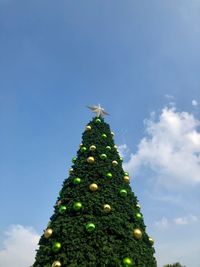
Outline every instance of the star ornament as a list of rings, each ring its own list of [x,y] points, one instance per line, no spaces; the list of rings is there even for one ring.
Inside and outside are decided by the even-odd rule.
[[[104,110],[105,109],[101,107],[99,103],[98,106],[95,106],[95,105],[91,107],[92,106],[87,106],[88,108],[92,110],[92,112],[96,113],[96,116],[99,117],[103,117],[105,115],[110,115]]]

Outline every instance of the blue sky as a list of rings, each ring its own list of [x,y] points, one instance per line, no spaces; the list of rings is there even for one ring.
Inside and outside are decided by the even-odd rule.
[[[75,156],[85,127],[92,115],[85,105],[101,103],[111,115],[106,119],[115,133],[115,141],[126,158],[124,167],[132,173],[131,185],[141,204],[148,232],[155,240],[156,256],[160,267],[164,264],[179,261],[189,267],[199,267],[200,249],[198,237],[200,233],[200,214],[199,210],[200,176],[199,156],[200,150],[199,111],[200,69],[200,41],[199,18],[200,4],[198,0],[138,1],[121,1],[117,0],[103,1],[92,0],[78,1],[42,1],[0,0],[0,121],[1,125],[0,138],[0,206],[2,214],[0,228],[0,263],[5,266],[26,267],[31,264],[38,237],[47,224],[63,181],[66,177],[71,164],[71,158]],[[23,252],[25,259],[19,258],[20,248]],[[24,246],[28,250],[24,254]]]

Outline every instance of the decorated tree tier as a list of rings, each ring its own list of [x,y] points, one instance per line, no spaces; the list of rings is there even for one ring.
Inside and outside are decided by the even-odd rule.
[[[136,197],[132,191],[129,182],[129,174],[122,169],[122,159],[119,154],[113,138],[114,134],[110,131],[110,127],[103,119],[104,111],[100,106],[92,109],[98,114],[86,127],[82,137],[82,142],[79,148],[76,156],[72,160],[73,164],[69,172],[69,176],[64,182],[55,206],[55,211],[43,234],[40,239],[35,261],[32,267],[127,267],[131,266],[136,267],[156,267],[156,261],[154,257],[153,239],[148,236],[141,211]]]

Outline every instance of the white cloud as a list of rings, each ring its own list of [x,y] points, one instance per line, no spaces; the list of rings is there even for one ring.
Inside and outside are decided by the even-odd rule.
[[[169,222],[167,218],[165,217],[164,217],[160,220],[155,222],[155,226],[161,228],[168,228],[169,224]]]
[[[173,107],[164,107],[157,121],[155,118],[155,113],[151,113],[153,114],[150,119],[145,121],[146,135],[139,143],[136,154],[131,154],[130,160],[124,164],[124,168],[132,174],[140,171],[141,167],[144,166],[153,171],[157,180],[158,184],[169,187],[169,186],[174,187],[182,185],[193,185],[200,184],[200,133],[198,129],[200,121],[194,117],[194,115],[187,112],[179,112]]]
[[[193,106],[197,106],[198,104],[199,103],[195,100],[192,100],[192,104]]]
[[[26,227],[19,225],[14,225],[9,228],[9,230],[5,233],[6,237],[3,243],[3,248],[0,252],[0,266],[9,267],[28,267],[32,265],[34,261],[35,253],[39,239],[39,235],[30,227]]]
[[[126,144],[123,144],[118,146],[118,151],[120,155],[120,156],[125,157],[128,155],[129,151],[129,149]]]
[[[198,221],[198,218],[197,217],[193,215],[188,215],[190,216],[183,217],[179,217],[174,219],[174,223],[177,225],[187,225]]]

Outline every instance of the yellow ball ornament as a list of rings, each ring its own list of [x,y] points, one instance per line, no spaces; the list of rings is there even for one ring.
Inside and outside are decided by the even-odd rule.
[[[50,237],[52,235],[53,231],[51,228],[47,228],[44,233],[44,235],[46,239]]]
[[[61,261],[54,261],[52,265],[52,267],[61,267],[62,266],[60,262]]]
[[[79,147],[83,146],[83,143],[80,143]]]
[[[95,161],[94,157],[88,157],[87,160],[88,163],[93,164]]]
[[[118,163],[115,159],[113,162],[112,160],[112,165],[115,166],[119,165],[118,164]]]
[[[109,204],[105,204],[103,207],[104,212],[107,213],[111,212],[111,206]]]
[[[130,177],[126,175],[124,177],[124,181],[127,182],[131,181],[130,180]]]
[[[73,168],[70,168],[69,173],[69,174],[73,173]]]
[[[139,203],[137,203],[136,206],[138,209],[141,209],[141,207]]]
[[[92,129],[93,128],[89,125],[87,125],[86,128],[87,131]]]
[[[150,237],[149,236],[149,240],[152,246],[154,244],[154,240]]]
[[[57,203],[58,208],[62,203],[62,201],[60,199]]]
[[[96,183],[92,183],[91,185],[90,183],[89,189],[93,192],[98,190],[98,185]]]
[[[95,151],[96,150],[96,146],[95,145],[91,145],[89,149],[91,150],[89,151]]]
[[[115,135],[114,132],[111,132],[112,137],[116,136]]]
[[[136,239],[140,240],[138,239],[141,239],[142,235],[142,233],[140,229],[137,228],[133,230],[133,235]]]

